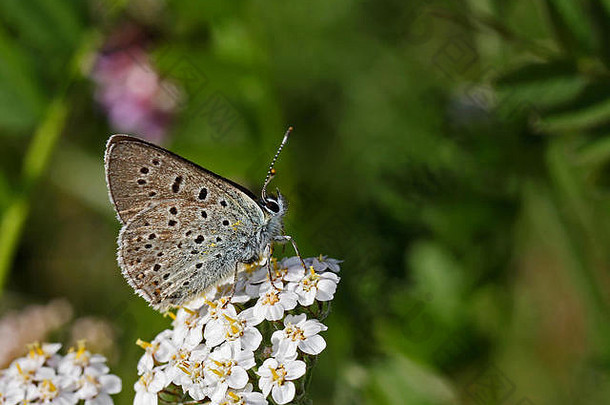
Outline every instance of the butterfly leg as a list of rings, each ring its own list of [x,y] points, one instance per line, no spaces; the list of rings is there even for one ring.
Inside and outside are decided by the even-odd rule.
[[[271,244],[269,247],[269,256],[266,264],[268,272],[268,278],[272,286],[275,290],[279,292],[280,290],[275,284],[273,273],[271,268],[271,264],[273,255],[273,247]],[[281,279],[280,282],[281,284]]]
[[[236,286],[238,279],[238,261],[237,263],[236,261],[233,281],[230,293],[228,298],[223,305],[223,308],[225,308],[227,304],[231,301],[234,296],[236,290]]]
[[[292,245],[295,251],[295,252],[301,263],[306,272],[308,270],[301,255],[296,243],[292,237],[288,235],[283,235],[278,238],[278,241],[289,241]]]

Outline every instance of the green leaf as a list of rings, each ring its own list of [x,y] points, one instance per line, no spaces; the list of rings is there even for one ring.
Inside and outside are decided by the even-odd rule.
[[[610,136],[606,136],[587,144],[581,148],[578,153],[578,163],[587,166],[598,166],[610,161]]]
[[[32,126],[40,116],[45,102],[45,98],[35,75],[29,65],[28,60],[19,47],[8,38],[0,26],[0,128],[16,131],[22,131]]]
[[[411,266],[413,270],[413,276],[416,281],[418,289],[424,294],[434,291],[435,296],[431,300],[429,304],[430,308],[434,314],[447,322],[456,322],[459,318],[459,311],[463,287],[462,273],[459,265],[443,247],[433,242],[421,242],[414,245],[409,255]]]
[[[574,54],[589,53],[593,50],[595,41],[591,25],[580,2],[572,0],[545,0],[551,23],[558,41],[563,45],[565,49]]]
[[[9,206],[11,197],[13,196],[13,191],[9,182],[4,173],[0,172],[0,212],[2,212]]]
[[[444,404],[457,403],[457,393],[455,388],[448,380],[428,366],[421,365],[406,357],[393,353],[392,355],[370,368],[371,372],[370,381],[372,391],[375,395],[375,400],[369,403],[394,404],[398,403],[411,404]]]
[[[610,13],[610,0],[598,0],[605,9],[607,13]]]
[[[503,75],[496,80],[499,96],[499,103],[502,109],[513,111],[517,108],[526,104],[540,108],[554,107],[571,100],[584,90],[588,82],[578,71],[574,63],[569,60],[558,60],[545,63],[533,63],[522,66]]]
[[[591,14],[591,19],[594,26],[598,43],[596,52],[599,56],[601,60],[605,63],[606,67],[610,66],[610,26],[607,21],[610,21],[610,0],[591,0],[590,12]]]
[[[78,41],[82,28],[74,8],[75,5],[64,0],[49,2],[42,0],[21,1],[17,0],[5,0],[0,3],[0,18],[5,21],[7,25],[17,32],[24,43],[44,52],[55,51],[60,51],[68,46],[72,46]]]
[[[590,86],[575,100],[563,108],[559,111],[543,116],[537,124],[538,129],[544,132],[564,132],[588,130],[600,125],[605,124],[610,122],[610,98],[608,95],[610,91],[610,83],[599,83]]]

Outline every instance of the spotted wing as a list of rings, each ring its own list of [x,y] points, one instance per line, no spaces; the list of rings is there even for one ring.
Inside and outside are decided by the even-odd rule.
[[[124,275],[133,288],[156,308],[162,310],[173,305],[178,305],[193,297],[232,273],[238,263],[246,261],[260,253],[261,247],[257,245],[257,234],[266,219],[264,213],[247,190],[168,151],[133,137],[116,135],[109,140],[106,153],[106,175],[111,199],[124,226],[119,237],[118,259]]]
[[[138,213],[163,201],[178,199],[195,204],[209,204],[211,200],[228,203],[233,201],[233,206],[240,211],[244,221],[260,223],[264,220],[264,214],[256,202],[255,198],[248,190],[189,161],[164,149],[137,138],[125,135],[114,135],[108,140],[105,157],[106,178],[111,200],[122,223],[126,223]]]
[[[255,230],[251,225],[242,224],[237,206],[231,203],[214,209],[192,204],[183,204],[183,200],[169,200],[137,213],[120,232],[118,258],[124,275],[130,285],[156,309],[164,310],[171,306],[177,306],[202,293],[207,289],[232,276],[238,263],[242,263],[254,252],[251,240]]]

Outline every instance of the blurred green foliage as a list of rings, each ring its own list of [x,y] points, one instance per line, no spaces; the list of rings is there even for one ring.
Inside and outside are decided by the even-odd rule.
[[[278,165],[277,185],[292,203],[286,227],[308,257],[323,253],[344,260],[341,281],[326,335],[328,349],[321,355],[310,391],[315,404],[589,404],[610,401],[610,253],[609,175],[610,171],[610,0],[581,0],[343,1],[135,1],[0,0],[0,281],[6,281],[1,303],[4,310],[67,296],[79,316],[94,315],[111,320],[116,331],[118,352],[112,368],[125,380],[120,403],[130,403],[139,349],[135,338],[149,339],[169,323],[133,294],[119,273],[114,254],[118,225],[106,196],[102,160],[104,144],[111,132],[103,112],[93,101],[94,86],[88,77],[92,57],[110,34],[128,25],[141,27],[157,69],[185,91],[185,102],[164,146],[218,173],[258,190],[273,152],[288,124],[296,126],[295,134]],[[214,100],[222,100],[226,109],[214,110]]]

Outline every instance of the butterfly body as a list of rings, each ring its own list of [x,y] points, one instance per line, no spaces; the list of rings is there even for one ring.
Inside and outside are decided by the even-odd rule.
[[[110,195],[122,226],[118,242],[118,261],[124,276],[132,287],[156,309],[163,311],[183,304],[230,278],[247,264],[266,260],[272,243],[287,241],[283,228],[283,217],[286,211],[286,202],[281,195],[259,200],[248,190],[160,147],[128,135],[114,135],[108,140],[105,157],[106,177]]]

